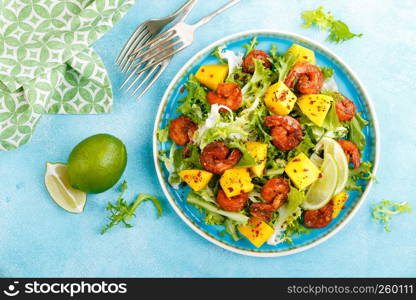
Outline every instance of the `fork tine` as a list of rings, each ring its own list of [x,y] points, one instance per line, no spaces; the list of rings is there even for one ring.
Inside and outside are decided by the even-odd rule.
[[[152,62],[152,60],[155,59],[162,54],[169,51],[174,49],[174,47],[182,43],[181,39],[173,42],[169,43],[171,44],[163,48],[158,50],[148,56],[146,56],[140,61],[135,65],[142,65],[150,62],[151,64]]]
[[[150,77],[151,79],[152,74],[158,69],[159,65],[156,65],[156,66],[149,70],[149,71],[146,76],[141,82],[134,90],[131,94],[133,97],[136,93],[143,85]],[[142,74],[144,74],[143,72]]]
[[[162,39],[168,35],[175,32],[171,29],[161,33],[154,38],[149,41],[133,51],[134,52],[130,54],[130,56],[134,56],[135,55],[145,48],[147,47],[151,47],[157,43]]]
[[[120,89],[120,90],[124,88],[124,87],[131,79],[134,75],[138,68],[137,66],[128,76],[122,84],[119,89]]]
[[[156,44],[156,43],[151,45],[151,47],[149,47],[144,51],[140,53],[133,57],[129,57],[134,61],[137,60],[143,57],[149,55],[147,54],[153,53],[159,49],[172,40],[177,37],[176,35],[172,35],[172,36],[165,39],[161,40]]]
[[[149,37],[150,39],[152,35],[149,31],[142,31],[132,42],[128,50],[124,56],[119,64],[123,68],[128,61],[128,60],[132,51],[134,51],[138,44],[140,44],[148,41]]]
[[[168,61],[162,65],[158,71],[154,76],[152,79],[143,90],[136,98],[137,101],[142,97],[153,84],[160,76],[169,64],[170,61]]]
[[[187,47],[187,45],[184,45],[176,49],[172,52],[166,55],[159,59],[155,60],[155,61],[150,63],[136,73],[138,75],[152,67],[157,64],[158,64],[164,60],[169,58],[176,54],[177,53],[181,51]],[[133,72],[136,72],[136,68],[135,71]]]
[[[124,73],[127,69],[127,68],[131,66],[130,55],[126,55],[120,65],[122,73],[123,71]],[[135,43],[135,47],[139,46],[144,43],[146,43],[152,36],[150,32],[145,35],[139,40]],[[134,50],[134,49],[135,48],[131,49]]]
[[[141,24],[130,37],[124,45],[121,51],[116,59],[116,64],[120,63],[120,62],[124,56],[129,51],[132,44],[135,38],[145,29],[146,25],[145,24]]]
[[[131,84],[127,87],[126,92],[128,92],[137,82],[145,73],[141,73],[140,75],[136,76],[136,77]]]

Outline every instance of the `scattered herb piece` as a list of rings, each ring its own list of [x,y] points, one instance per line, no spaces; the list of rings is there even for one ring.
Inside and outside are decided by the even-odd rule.
[[[120,223],[124,223],[125,227],[130,228],[134,226],[128,223],[128,221],[131,217],[135,216],[135,212],[139,205],[145,200],[151,200],[153,204],[154,204],[158,211],[158,216],[162,216],[163,209],[159,201],[156,197],[146,194],[139,194],[136,199],[133,203],[129,204],[127,202],[123,197],[124,194],[127,189],[127,182],[123,181],[121,185],[121,192],[117,200],[116,204],[108,203],[106,210],[110,211],[111,215],[109,218],[110,222],[101,230],[101,234],[105,233],[111,228],[115,226]]]
[[[333,15],[329,12],[325,12],[323,6],[319,6],[316,10],[312,10],[304,11],[301,16],[304,22],[302,26],[304,28],[311,28],[314,24],[321,30],[325,30],[329,32],[328,40],[335,43],[344,42],[355,37],[360,37],[364,34],[356,34],[351,32],[347,24],[339,20],[335,20]]]
[[[382,224],[384,224],[384,228],[386,232],[391,232],[390,225],[389,223],[392,216],[400,214],[405,213],[405,212],[410,213],[412,210],[410,203],[406,202],[399,203],[388,200],[382,200],[381,202],[374,204],[372,214],[373,219],[380,222]]]

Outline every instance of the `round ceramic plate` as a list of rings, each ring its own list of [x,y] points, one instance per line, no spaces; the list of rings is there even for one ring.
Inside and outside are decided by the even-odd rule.
[[[165,150],[170,151],[171,141],[160,143],[157,139],[156,131],[160,128],[165,128],[169,120],[177,117],[178,100],[182,99],[185,95],[182,88],[190,74],[194,74],[202,64],[218,64],[217,60],[210,55],[217,46],[225,45],[227,49],[244,53],[245,49],[241,47],[249,43],[253,37],[257,37],[259,44],[256,48],[268,51],[274,43],[280,52],[286,51],[293,43],[297,43],[314,51],[318,65],[331,67],[335,70],[334,77],[341,92],[354,101],[362,115],[370,124],[364,128],[367,143],[362,159],[373,163],[375,172],[377,168],[378,156],[378,128],[376,118],[372,104],[364,88],[358,79],[346,64],[328,49],[304,37],[290,33],[271,31],[251,31],[232,35],[210,45],[198,53],[188,61],[177,74],[168,87],[160,105],[156,119],[153,138],[154,161],[159,181],[168,200],[178,215],[196,232],[209,241],[225,249],[241,254],[253,256],[268,257],[287,255],[302,251],[317,245],[332,236],[347,224],[363,202],[372,184],[371,182],[361,182],[364,192],[361,196],[358,192],[351,192],[348,200],[339,216],[323,229],[313,229],[310,233],[294,237],[292,244],[284,243],[273,246],[265,244],[259,248],[254,247],[247,239],[243,238],[236,242],[228,235],[223,235],[224,226],[206,225],[203,220],[204,215],[195,207],[186,203],[186,197],[190,188],[184,186],[175,191],[168,183],[168,173],[164,165],[159,159],[159,150]]]

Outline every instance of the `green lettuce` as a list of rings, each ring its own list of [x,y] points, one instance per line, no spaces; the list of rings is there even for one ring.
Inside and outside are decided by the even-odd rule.
[[[242,87],[244,105],[251,104],[254,100],[263,96],[270,85],[272,81],[272,71],[268,68],[264,67],[262,60],[254,59],[255,71],[253,75],[243,88]]]
[[[219,215],[223,216],[232,220],[239,224],[247,224],[249,217],[239,212],[231,212],[222,210],[217,207],[214,203],[206,201],[196,192],[191,190],[187,198],[187,202],[212,213],[215,213]]]
[[[271,55],[271,60],[275,74],[273,81],[284,81],[288,74],[291,69],[295,63],[297,59],[297,55],[290,53],[279,54],[276,45],[272,45],[272,47],[270,51]]]
[[[371,162],[362,162],[359,168],[351,169],[349,170],[349,174],[345,189],[348,190],[355,190],[360,192],[361,193],[363,192],[362,187],[356,182],[359,180],[374,180],[375,178],[372,174],[372,172],[373,166]]]
[[[254,37],[250,42],[249,44],[246,44],[242,46],[242,47],[246,49],[246,55],[251,52],[251,51],[255,49],[255,47],[260,43],[258,42],[256,37]]]
[[[334,70],[330,67],[321,67],[321,72],[322,72],[324,77],[324,81],[325,81],[333,77],[334,73]]]
[[[399,203],[393,202],[389,200],[384,200],[374,205],[373,206],[372,216],[374,220],[378,221],[382,224],[384,224],[384,228],[386,232],[391,232],[390,225],[390,221],[393,216],[404,213],[410,213],[412,210],[410,203],[406,202]]]
[[[368,124],[368,121],[364,120],[359,113],[356,113],[352,120],[350,122],[346,122],[349,129],[348,140],[355,144],[360,151],[364,151],[363,150],[366,144],[366,140],[365,136],[363,132],[364,127]]]
[[[199,82],[194,75],[190,75],[189,80],[185,84],[185,88],[187,89],[188,93],[183,99],[179,100],[179,103],[183,103],[177,109],[178,113],[181,113],[187,116],[194,122],[198,124],[203,123],[207,116],[210,111],[210,104],[207,102],[206,97],[207,93],[205,89]]]
[[[287,203],[278,209],[278,215],[277,219],[273,222],[274,231],[273,235],[268,239],[268,244],[273,245],[284,241],[285,239],[284,233],[288,226],[289,226],[299,218],[300,218],[302,210],[301,210],[300,206],[306,199],[304,191],[300,191],[292,186],[288,195],[288,199]]]

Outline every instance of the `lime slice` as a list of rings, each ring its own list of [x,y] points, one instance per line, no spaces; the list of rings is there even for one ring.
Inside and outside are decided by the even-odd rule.
[[[48,191],[53,200],[61,207],[67,211],[73,213],[80,213],[83,211],[86,201],[86,193],[82,191],[75,189],[70,186],[68,177],[67,168],[66,164],[56,163],[47,163],[46,165],[45,184]]]
[[[324,162],[323,160],[321,171],[322,176],[312,184],[306,195],[306,201],[302,205],[303,208],[307,210],[315,210],[320,208],[326,205],[331,199],[334,193],[337,183],[338,171],[336,162],[331,154],[325,153]]]
[[[328,152],[328,154],[332,155],[336,163],[338,171],[338,176],[337,185],[334,193],[337,194],[343,191],[347,182],[348,178],[349,170],[347,158],[342,148],[338,142],[331,138],[323,137],[316,147],[317,151],[324,149],[324,158]]]

